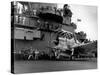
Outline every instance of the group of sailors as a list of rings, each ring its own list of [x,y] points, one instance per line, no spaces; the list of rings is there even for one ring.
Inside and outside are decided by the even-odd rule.
[[[37,49],[33,49],[31,46],[29,49],[25,50],[21,50],[21,54],[23,54],[25,56],[23,57],[28,56],[27,58],[28,60],[32,58],[37,59],[38,59],[38,57],[39,51]]]

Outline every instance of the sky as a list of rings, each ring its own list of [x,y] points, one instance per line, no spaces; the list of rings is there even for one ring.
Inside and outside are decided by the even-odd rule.
[[[75,30],[76,32],[83,31],[87,34],[87,38],[91,40],[97,40],[98,38],[98,23],[97,25],[98,22],[97,17],[98,19],[97,11],[98,13],[97,8],[96,6],[79,5],[75,5],[69,4],[71,10],[73,14],[72,17],[72,23],[73,21],[76,25],[77,23],[77,29]],[[58,8],[62,8],[64,4],[58,4]],[[79,21],[78,23],[77,19],[81,19],[80,23]]]

